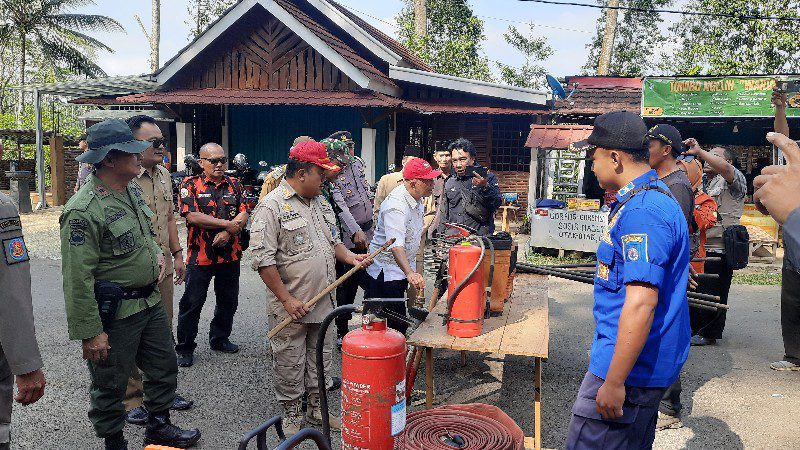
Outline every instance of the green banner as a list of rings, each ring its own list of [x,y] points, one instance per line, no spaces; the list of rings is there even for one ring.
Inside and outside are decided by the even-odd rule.
[[[771,94],[775,83],[776,77],[702,77],[694,78],[686,77],[674,78],[645,78],[643,84],[642,117],[774,117],[774,109],[771,104]],[[786,116],[800,116],[800,94],[790,92]]]

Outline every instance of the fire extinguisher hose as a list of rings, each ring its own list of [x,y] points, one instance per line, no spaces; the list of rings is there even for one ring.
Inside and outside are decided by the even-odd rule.
[[[443,321],[445,326],[450,319],[450,315],[454,301],[457,296],[470,280],[475,273],[482,265],[486,249],[482,238],[479,237],[476,239],[481,248],[481,253],[479,259],[476,264],[466,277],[465,276],[448,297],[447,302],[447,311]]]
[[[513,437],[512,430],[499,421],[485,415],[478,414],[470,411],[453,409],[446,407],[417,411],[407,415],[406,428],[400,438],[402,442],[395,447],[404,450],[449,450],[453,449],[470,450],[516,450],[518,446]]]
[[[323,353],[325,345],[325,339],[328,327],[339,315],[350,314],[357,311],[361,307],[351,304],[338,307],[328,314],[320,325],[316,347],[316,363],[318,388],[320,397],[320,409],[322,413],[322,431],[324,436],[329,444],[331,443],[329,408],[327,393],[327,388],[325,380],[324,361]]]

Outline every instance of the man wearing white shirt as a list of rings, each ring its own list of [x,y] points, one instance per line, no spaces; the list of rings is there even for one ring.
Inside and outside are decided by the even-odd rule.
[[[399,315],[406,315],[405,293],[409,283],[419,291],[423,291],[425,286],[424,276],[417,272],[416,257],[423,228],[424,206],[423,198],[431,195],[435,180],[443,172],[433,169],[429,163],[420,158],[412,158],[403,167],[403,184],[392,191],[381,204],[374,236],[370,246],[370,253],[375,251],[384,243],[393,238],[395,243],[376,257],[372,266],[367,269],[367,273],[370,277],[365,295],[365,310],[374,310],[381,308]],[[388,317],[388,326],[404,333],[407,328],[407,324]]]

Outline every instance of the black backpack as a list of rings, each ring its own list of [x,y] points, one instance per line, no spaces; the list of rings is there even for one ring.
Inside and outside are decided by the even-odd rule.
[[[733,270],[738,270],[747,267],[749,260],[749,234],[745,226],[741,225],[733,225],[725,229],[723,235],[723,240],[727,263],[728,267]]]

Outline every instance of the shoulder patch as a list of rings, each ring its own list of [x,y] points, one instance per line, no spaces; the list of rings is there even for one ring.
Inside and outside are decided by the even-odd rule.
[[[21,221],[19,216],[14,216],[12,217],[0,218],[0,233],[15,231],[21,230]]]
[[[102,199],[110,195],[111,195],[111,193],[108,189],[101,185],[96,185],[94,191],[98,196]]]
[[[623,235],[621,239],[623,246],[623,257],[626,262],[634,262],[642,259],[646,262],[649,262],[648,249],[648,236],[645,232],[638,234],[633,234]]]
[[[22,236],[11,238],[2,241],[7,266],[27,261],[29,260],[28,251]]]

